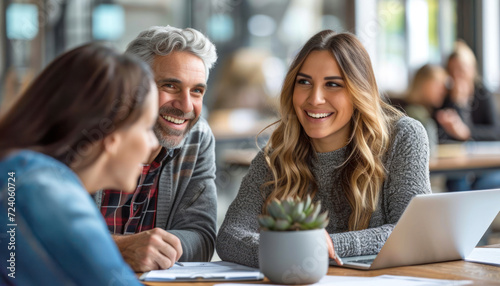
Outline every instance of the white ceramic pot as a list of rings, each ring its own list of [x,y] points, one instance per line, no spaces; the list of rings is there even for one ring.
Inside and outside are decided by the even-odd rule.
[[[315,230],[299,231],[261,231],[260,235],[259,254],[259,264],[261,272],[270,280],[275,283],[286,284],[311,284],[317,282],[327,273],[329,264],[328,253],[324,228]]]

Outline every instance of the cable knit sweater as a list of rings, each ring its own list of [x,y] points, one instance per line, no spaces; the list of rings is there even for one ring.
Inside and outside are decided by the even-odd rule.
[[[391,137],[391,145],[383,161],[388,174],[384,182],[377,209],[372,215],[368,228],[360,231],[348,231],[348,220],[351,212],[349,204],[342,191],[340,181],[340,174],[337,170],[347,157],[346,147],[328,153],[316,153],[316,157],[312,163],[311,170],[318,184],[318,191],[314,200],[321,200],[323,211],[328,209],[330,220],[326,229],[333,241],[335,249],[340,257],[374,254],[379,252],[400,217],[413,196],[431,192],[430,186],[428,165],[429,155],[429,145],[425,130],[419,122],[408,117],[403,117],[397,122]],[[230,206],[218,234],[216,247],[218,254],[222,260],[230,261],[258,268],[259,227],[257,217],[261,212],[264,199],[259,187],[271,178],[262,150],[253,160],[247,175],[243,179],[238,195]],[[266,189],[264,193],[269,194],[270,189]]]

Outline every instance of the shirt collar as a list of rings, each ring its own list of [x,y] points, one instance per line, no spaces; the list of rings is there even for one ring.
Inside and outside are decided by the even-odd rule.
[[[171,150],[166,148],[162,147],[159,153],[156,157],[153,162],[158,163],[160,163],[164,161],[167,157],[167,156],[171,156]]]
[[[173,157],[174,153],[174,150],[176,149],[168,149],[166,155],[170,157]],[[165,148],[164,150],[166,150]]]

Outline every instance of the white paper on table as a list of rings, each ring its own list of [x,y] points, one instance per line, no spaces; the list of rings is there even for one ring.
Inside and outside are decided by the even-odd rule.
[[[143,281],[162,281],[166,282],[185,281],[215,281],[238,280],[259,280],[263,279],[263,276],[259,269],[252,268],[234,263],[223,261],[216,262],[183,262],[183,266],[175,265],[169,269],[161,270],[155,270],[144,273],[139,279]]]
[[[327,275],[318,282],[310,285],[324,285],[347,286],[365,285],[376,286],[440,286],[451,285],[455,286],[462,285],[468,285],[472,284],[472,281],[466,280],[455,280],[433,279],[406,276],[388,275],[384,275],[372,277],[337,276],[333,276]],[[219,286],[240,286],[244,285],[249,286],[255,286],[255,284],[249,284],[231,283],[229,284],[215,284]],[[278,284],[257,284],[260,286],[264,285],[275,286]]]
[[[472,262],[487,264],[498,266],[500,266],[500,248],[475,248],[470,255],[466,257],[465,261]]]

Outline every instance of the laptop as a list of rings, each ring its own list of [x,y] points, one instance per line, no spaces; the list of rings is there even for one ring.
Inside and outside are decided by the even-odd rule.
[[[350,257],[342,257],[343,267],[370,270],[401,266],[431,263],[463,259],[470,254],[500,211],[500,189],[418,195],[412,199],[385,243],[378,255],[374,255]],[[336,265],[335,261],[331,260],[330,265]]]

